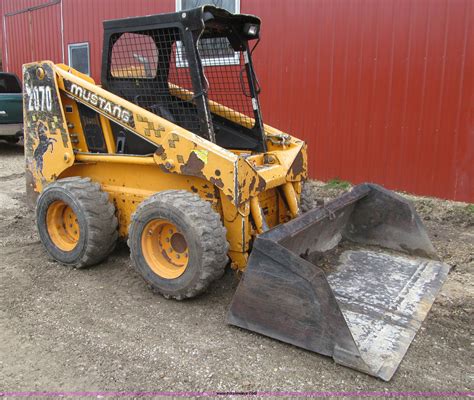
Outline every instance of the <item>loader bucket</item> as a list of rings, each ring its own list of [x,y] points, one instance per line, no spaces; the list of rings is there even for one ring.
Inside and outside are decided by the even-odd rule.
[[[322,208],[314,209],[257,237],[246,269],[232,301],[228,316],[229,323],[333,358],[337,363],[359,370],[387,381],[391,379],[447,277],[449,266],[437,260],[434,249],[418,216],[410,202],[394,193],[372,184],[362,184]]]

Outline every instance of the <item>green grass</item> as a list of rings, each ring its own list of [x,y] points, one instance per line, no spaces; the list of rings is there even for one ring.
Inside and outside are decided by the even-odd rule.
[[[466,206],[466,210],[471,213],[474,214],[474,204],[469,204]]]
[[[342,180],[338,178],[336,178],[328,180],[324,186],[324,188],[331,189],[347,189],[351,187],[351,183],[347,181]]]

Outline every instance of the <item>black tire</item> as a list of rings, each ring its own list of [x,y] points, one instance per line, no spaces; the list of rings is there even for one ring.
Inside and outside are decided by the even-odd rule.
[[[162,294],[166,298],[173,298],[179,300],[195,297],[205,291],[210,284],[223,275],[228,259],[227,254],[229,246],[226,239],[226,231],[221,221],[218,213],[213,210],[209,202],[202,199],[197,195],[183,190],[167,190],[156,194],[141,203],[132,217],[132,221],[130,226],[128,243],[131,253],[131,259],[134,266],[139,273],[155,292]],[[154,272],[145,258],[142,246],[142,237],[145,227],[153,220],[169,221],[175,225],[186,241],[188,257],[187,264],[182,275],[172,279],[166,279]]]
[[[7,143],[13,144],[17,144],[20,140],[20,137],[16,136],[8,136],[3,139],[5,139]]]
[[[109,200],[108,194],[102,191],[99,184],[93,182],[88,178],[73,177],[58,180],[47,186],[39,196],[36,207],[36,214],[37,226],[40,238],[48,253],[56,260],[63,264],[80,268],[94,265],[104,260],[114,249],[118,236],[118,223],[115,213],[115,207]],[[66,251],[60,248],[52,239],[48,231],[47,220],[48,210],[54,202],[62,202],[71,208],[75,215],[79,231],[77,243],[72,250]]]
[[[300,207],[302,212],[304,213],[310,210],[324,205],[324,201],[319,197],[318,188],[316,182],[310,180],[306,180],[303,184],[301,195]]]

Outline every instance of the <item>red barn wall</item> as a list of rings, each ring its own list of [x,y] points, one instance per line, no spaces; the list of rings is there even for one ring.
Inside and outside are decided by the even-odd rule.
[[[474,202],[474,163],[473,94],[474,48],[472,26],[474,9],[472,0],[302,0],[294,1],[272,0],[241,0],[241,12],[255,14],[262,18],[262,40],[255,53],[255,63],[262,89],[261,99],[264,118],[267,123],[302,138],[308,143],[310,176],[325,180],[338,177],[355,183],[366,181],[377,182],[389,188],[420,194],[465,201]],[[91,74],[98,81],[101,75],[102,20],[172,11],[176,8],[174,0],[64,0],[32,14],[41,21],[32,24],[26,17],[19,17],[17,24],[8,25],[9,16],[2,19],[7,25],[8,66],[5,62],[5,45],[2,46],[4,69],[20,73],[20,64],[33,60],[31,54],[58,62],[67,61],[67,47],[68,43],[89,42],[91,49]],[[41,0],[3,0],[3,14],[52,1]],[[63,30],[56,24],[63,14]],[[34,30],[33,39],[26,33]]]

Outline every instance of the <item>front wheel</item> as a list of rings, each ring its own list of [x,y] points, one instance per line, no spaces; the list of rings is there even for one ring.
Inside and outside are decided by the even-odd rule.
[[[189,192],[181,190],[168,190],[156,194],[141,203],[132,217],[132,221],[129,230],[129,238],[128,242],[131,252],[131,258],[135,267],[148,284],[155,290],[167,298],[173,298],[179,300],[193,297],[205,291],[209,284],[223,275],[227,260],[228,244],[226,238],[226,231],[222,224],[219,214],[212,209],[210,203]]]
[[[308,180],[303,183],[301,195],[300,206],[302,212],[304,213],[316,208],[320,207],[324,205],[324,200],[320,196],[319,186],[314,181]]]

